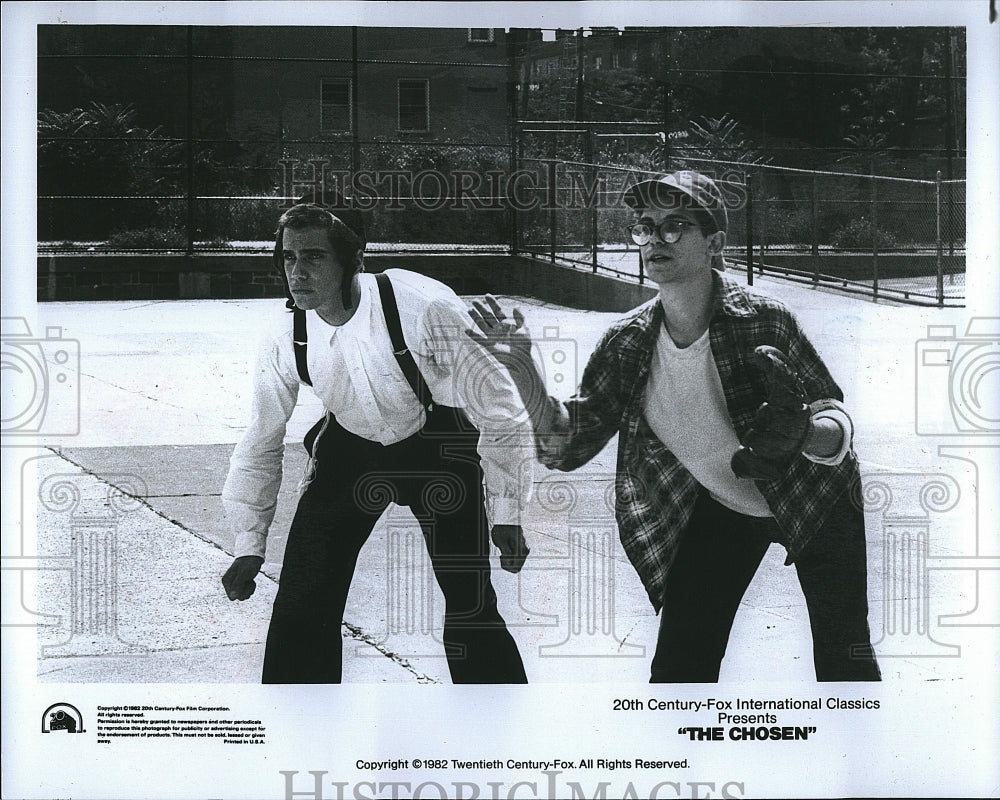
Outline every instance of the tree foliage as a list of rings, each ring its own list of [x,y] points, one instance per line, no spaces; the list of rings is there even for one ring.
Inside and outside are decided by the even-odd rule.
[[[731,119],[740,125],[749,144],[767,150],[776,164],[826,169],[845,153],[852,157],[840,166],[867,172],[873,155],[887,167],[898,160],[943,151],[947,146],[959,154],[963,148],[965,33],[957,28],[813,28],[791,29],[718,27],[714,28],[652,28],[639,32],[624,30],[616,37],[584,37],[579,44],[587,54],[582,72],[582,102],[574,119],[581,121],[658,123],[667,136],[690,128],[689,135],[708,141],[689,121]],[[531,119],[556,119],[575,107],[563,102],[577,74],[573,69],[543,74],[519,108]],[[609,58],[607,53],[623,53],[637,47],[639,59]],[[540,60],[558,43],[536,43]],[[598,68],[593,53],[604,53]],[[729,141],[722,150],[734,149]]]
[[[127,194],[140,190],[142,194],[166,193],[174,189],[174,183],[164,170],[165,166],[175,165],[180,151],[181,143],[163,136],[159,128],[145,128],[137,123],[135,109],[130,105],[92,102],[86,106],[63,112],[47,109],[41,110],[38,115],[38,146],[40,193],[82,193]]]
[[[725,114],[717,118],[704,117],[689,122],[686,136],[674,150],[676,157],[682,161],[699,161],[730,162],[742,164],[765,164],[771,160],[762,152],[760,147],[744,130],[743,126],[729,115]]]

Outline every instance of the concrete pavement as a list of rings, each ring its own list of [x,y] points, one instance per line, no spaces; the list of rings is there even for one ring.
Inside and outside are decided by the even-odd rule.
[[[80,345],[78,396],[53,394],[53,403],[80,407],[80,433],[42,432],[40,447],[19,449],[25,510],[37,506],[37,553],[43,566],[38,578],[39,679],[64,682],[256,682],[284,541],[302,465],[301,436],[321,412],[317,401],[304,392],[289,428],[283,488],[264,571],[255,596],[245,603],[229,603],[218,581],[233,551],[219,500],[229,455],[247,419],[254,344],[270,318],[284,313],[280,300],[49,303],[38,306],[36,337],[53,325]],[[533,682],[646,681],[658,620],[619,544],[608,503],[615,462],[614,441],[585,468],[566,476],[537,468],[536,499],[525,522],[533,553],[520,576],[508,575],[494,559],[494,585]],[[760,277],[757,287],[791,304],[843,387],[858,425],[856,446],[872,485],[894,485],[897,498],[915,491],[931,476],[947,473],[958,489],[976,481],[974,473],[937,453],[938,440],[914,435],[921,400],[916,395],[916,349],[929,324],[966,326],[963,310],[892,306]],[[362,553],[345,616],[345,682],[449,682],[439,640],[442,605],[416,524],[406,511],[390,506]],[[893,621],[913,608],[886,553],[887,509],[872,501],[868,517],[872,633],[886,642],[885,678],[960,679],[963,661],[953,655],[959,639],[969,654],[977,647],[974,630],[940,625],[944,615],[960,616],[975,607],[978,588],[970,574],[941,571],[921,590],[933,608],[934,637],[925,631],[900,640]],[[813,680],[808,621],[793,569],[782,567],[783,551],[773,546],[746,596],[724,666],[723,678]],[[536,336],[571,359],[550,373],[550,391],[567,397],[599,335],[619,315],[573,310],[522,298],[504,299],[521,305]],[[932,553],[968,553],[977,541],[969,529],[974,491],[955,506],[928,516]],[[52,501],[59,486],[69,487],[70,500]]]

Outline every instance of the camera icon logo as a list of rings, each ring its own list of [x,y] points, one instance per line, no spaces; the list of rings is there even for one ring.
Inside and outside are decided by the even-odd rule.
[[[928,326],[928,337],[916,343],[916,430],[919,435],[948,435],[952,436],[993,435],[1000,433],[1000,319],[978,317],[970,320],[964,337],[958,337],[954,326]]]
[[[76,435],[80,429],[79,363],[80,359],[79,341],[63,337],[61,327],[47,327],[44,338],[33,338],[27,320],[21,317],[4,317],[0,322],[0,363],[3,379],[3,410],[0,416],[0,432],[3,436],[56,435]]]
[[[577,342],[573,339],[560,336],[559,326],[545,326],[542,330],[542,337],[534,339],[534,345],[548,390],[553,394],[568,388],[570,394],[578,383]]]
[[[516,380],[519,372],[537,368],[543,379],[544,386],[539,388],[539,394],[569,394],[576,385],[577,377],[577,344],[574,339],[561,337],[558,326],[544,326],[541,337],[533,336],[531,354],[522,361],[520,357],[509,363],[505,363],[504,367]],[[491,384],[484,380],[484,369],[493,369],[494,360],[485,364],[481,358],[475,357],[459,363],[454,368],[457,393],[464,398],[477,398],[477,405],[481,412],[490,406],[489,398],[482,391]],[[523,398],[525,408],[531,408],[535,403],[545,401],[543,395]],[[495,418],[491,422],[514,423],[507,412],[503,411],[504,416]],[[463,331],[458,334],[467,339],[467,335]],[[561,391],[568,386],[569,392]],[[442,359],[438,358],[438,363],[442,363]]]

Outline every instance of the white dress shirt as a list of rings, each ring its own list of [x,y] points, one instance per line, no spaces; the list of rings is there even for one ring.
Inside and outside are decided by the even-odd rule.
[[[445,284],[407,270],[386,270],[394,288],[404,338],[436,404],[462,408],[480,431],[478,450],[482,459],[487,500],[486,511],[491,524],[520,524],[520,515],[531,494],[534,455],[528,417],[517,390],[504,369],[465,335],[472,323],[464,303]],[[308,369],[315,394],[346,430],[386,446],[404,440],[422,429],[426,414],[400,368],[393,351],[374,275],[360,274],[360,305],[349,321],[339,326],[329,325],[314,312],[306,312]],[[235,555],[265,555],[267,533],[273,518],[280,482],[286,425],[297,400],[299,385],[292,340],[293,316],[290,312],[262,345],[255,366],[251,422],[234,451],[222,497],[235,542]]]

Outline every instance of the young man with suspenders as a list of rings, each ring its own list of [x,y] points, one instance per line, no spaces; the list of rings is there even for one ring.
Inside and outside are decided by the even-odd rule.
[[[519,518],[531,491],[533,453],[527,416],[508,374],[464,334],[472,322],[463,303],[447,286],[419,274],[396,269],[377,275],[363,273],[364,226],[359,213],[341,201],[329,207],[305,198],[280,217],[274,259],[285,282],[292,313],[262,347],[255,369],[252,420],[242,440],[235,448],[222,497],[235,539],[235,560],[222,579],[230,600],[244,600],[253,593],[280,485],[284,435],[301,383],[310,384],[328,411],[305,438],[310,459],[289,535],[266,644],[263,683],[339,683],[342,675],[342,618],[359,551],[390,500],[409,507],[420,525],[436,578],[445,598],[443,643],[454,683],[521,683],[527,680],[518,649],[500,614],[490,574],[489,536],[500,550],[503,569],[518,573],[528,553]]]

